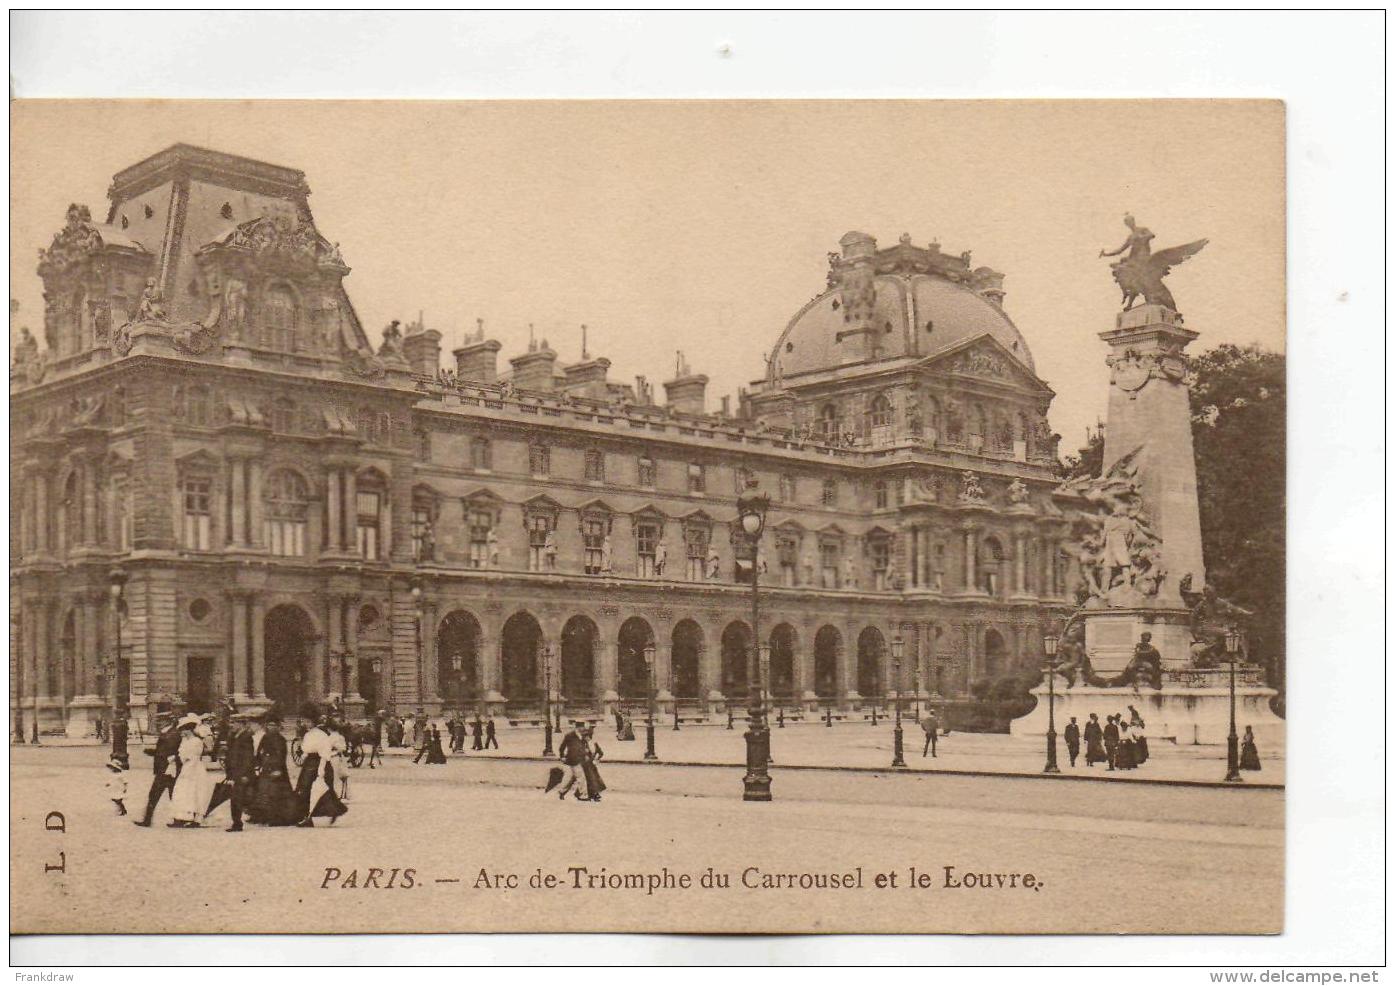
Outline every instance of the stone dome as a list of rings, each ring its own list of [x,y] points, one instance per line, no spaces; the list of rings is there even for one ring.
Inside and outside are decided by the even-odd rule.
[[[970,269],[968,253],[956,257],[940,253],[938,244],[917,249],[903,236],[899,246],[879,251],[870,235],[850,232],[841,239],[842,255],[830,255],[830,287],[803,307],[787,324],[770,362],[769,377],[772,381],[853,364],[931,355],[988,333],[1034,374],[1035,368],[1028,344],[1001,306],[1003,275],[985,267]]]

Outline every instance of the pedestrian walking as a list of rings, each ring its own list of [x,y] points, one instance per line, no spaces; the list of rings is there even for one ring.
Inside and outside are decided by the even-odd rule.
[[[256,776],[249,819],[255,823],[276,826],[294,825],[301,817],[288,771],[288,747],[282,731],[281,715],[273,709],[267,711],[253,727],[254,761]]]
[[[1103,730],[1099,723],[1097,714],[1091,712],[1089,719],[1084,728],[1084,738],[1086,745],[1086,767],[1091,767],[1098,762],[1105,762],[1109,759],[1103,743]]]
[[[1134,742],[1136,764],[1141,765],[1147,761],[1149,754],[1149,750],[1145,733],[1145,722],[1134,706],[1129,705],[1130,719],[1130,732]]]
[[[558,755],[565,769],[565,778],[558,792],[559,800],[565,800],[567,793],[572,790],[577,800],[583,800],[582,792],[585,787],[585,776],[583,765],[586,758],[586,741],[583,733],[584,723],[579,720],[573,722],[572,727],[563,737],[558,748]]]
[[[1080,751],[1081,733],[1076,717],[1072,716],[1064,731],[1064,737],[1071,766],[1074,767]]]
[[[1136,745],[1129,726],[1120,714],[1118,718],[1119,742],[1116,752],[1116,768],[1122,770],[1128,770],[1135,769],[1138,765]]]
[[[604,755],[599,743],[594,740],[594,728],[587,726],[582,733],[585,744],[582,767],[586,783],[587,800],[594,802],[601,802],[601,793],[607,788],[601,777],[597,764]]]
[[[932,709],[920,723],[925,736],[924,750],[922,754],[923,758],[928,754],[933,758],[937,758],[937,743],[939,732],[939,721]]]
[[[482,735],[483,725],[477,712],[472,724],[472,733],[473,739],[472,750],[478,751],[483,749]]]
[[[212,798],[214,782],[207,772],[203,757],[211,744],[211,733],[196,715],[190,714],[183,717],[178,724],[179,743],[176,753],[178,769],[171,797],[172,820],[168,823],[169,827],[200,827]]]
[[[255,788],[256,774],[255,770],[256,744],[253,724],[248,716],[233,716],[232,722],[235,732],[229,742],[225,762],[225,779],[223,783],[230,803],[231,823],[228,832],[243,832],[243,813],[250,805]],[[214,803],[210,805],[210,812],[219,799],[215,793]]]
[[[441,734],[439,727],[432,723],[428,728],[423,746],[426,756],[426,764],[435,765],[447,763],[447,759],[443,750]]]
[[[124,769],[119,758],[113,756],[108,760],[106,773],[103,786],[107,798],[111,800],[117,810],[117,816],[124,816],[128,814],[124,801],[127,795],[127,780]]]
[[[296,827],[314,828],[314,817],[328,817],[332,823],[348,810],[335,791],[334,752],[330,734],[329,720],[321,715],[314,726],[308,730],[302,740],[303,757],[295,791],[297,804],[302,815]]]
[[[414,747],[420,747],[424,741],[428,720],[423,710],[419,707],[412,721],[412,743]]]
[[[158,713],[155,722],[159,731],[154,747],[145,751],[153,757],[153,778],[143,818],[135,820],[135,824],[145,827],[151,826],[155,809],[162,794],[173,791],[177,766],[174,759],[178,751],[180,740],[173,715],[169,713]]]
[[[494,719],[490,717],[485,724],[485,748],[499,748],[496,732],[496,727]]]
[[[1240,769],[1245,770],[1259,771],[1262,769],[1252,726],[1246,725],[1241,748]]]

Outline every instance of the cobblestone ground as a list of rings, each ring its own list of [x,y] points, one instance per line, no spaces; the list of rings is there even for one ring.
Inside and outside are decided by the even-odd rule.
[[[602,803],[561,802],[541,792],[545,764],[461,757],[431,768],[393,756],[381,769],[351,772],[351,811],[338,825],[310,830],[254,828],[228,835],[226,806],[200,830],[167,829],[167,801],[148,830],[117,817],[102,795],[102,751],[78,747],[12,748],[12,931],[93,932],[624,930],[677,931],[1140,931],[1177,933],[1281,930],[1283,909],[1283,793],[1276,790],[1117,784],[1064,784],[1008,777],[775,770],[772,804],[742,803],[739,768],[609,764]],[[860,887],[809,890],[742,887],[766,874],[858,874]],[[576,887],[573,866],[608,883],[618,874],[688,875],[691,889]],[[961,879],[968,873],[1033,874],[1033,889],[946,887],[946,865]],[[136,754],[130,805],[143,804],[150,760]],[[704,888],[700,880],[709,868],[731,880],[729,888]],[[932,879],[930,888],[908,887],[911,866]],[[552,889],[529,886],[535,871],[559,879]],[[45,817],[61,811],[67,831],[46,831]],[[896,888],[875,886],[877,875],[896,873]]]

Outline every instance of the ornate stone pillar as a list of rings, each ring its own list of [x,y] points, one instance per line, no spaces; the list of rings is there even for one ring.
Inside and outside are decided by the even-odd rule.
[[[619,643],[613,633],[602,643],[597,692],[604,707],[619,700],[617,685]]]
[[[42,554],[51,554],[53,550],[53,538],[49,484],[49,471],[41,467],[36,469],[33,476],[34,492],[36,550]]]
[[[342,552],[342,540],[343,524],[341,515],[342,499],[341,485],[343,473],[336,467],[331,467],[326,478],[326,549],[328,553],[335,554]]]
[[[354,467],[350,466],[344,469],[344,491],[342,511],[344,526],[344,550],[351,555],[358,555],[357,520],[357,502],[356,471]],[[380,555],[381,551],[381,524],[380,526]]]
[[[499,683],[501,678],[502,638],[492,636],[482,631],[479,641],[478,649],[480,668],[482,693],[486,701],[493,702],[501,701],[502,697],[499,692]]]
[[[259,698],[265,698],[265,628],[266,604],[264,598],[259,594],[254,594],[250,600],[251,618],[251,635],[250,648],[252,657],[250,691]],[[283,714],[294,715],[299,710],[283,710]]]
[[[348,688],[345,698],[346,703],[362,703],[360,687],[360,649],[358,632],[359,628],[359,598],[355,596],[347,596],[343,601],[342,629],[345,652],[349,661],[347,682]]]
[[[848,659],[849,649],[846,639],[840,633],[835,651],[836,679],[838,683],[838,696],[844,704],[857,703],[861,698],[856,686],[856,673],[855,662]]]
[[[231,505],[231,520],[229,534],[229,543],[239,548],[247,544],[245,515],[246,506],[245,493],[245,460],[236,456],[229,461],[229,493]]]
[[[921,571],[920,586],[935,589],[933,574],[934,570],[932,550],[932,528],[927,524],[921,530]]]
[[[963,587],[966,592],[977,592],[977,538],[978,528],[972,525],[966,525],[963,529],[964,551],[964,559],[963,570],[964,580]]]
[[[264,532],[264,518],[263,485],[264,471],[262,461],[258,458],[250,458],[247,463],[248,477],[248,523],[247,544],[251,546],[263,546],[265,541]]]
[[[917,529],[913,524],[904,529],[904,535],[902,539],[904,550],[904,579],[907,587],[913,587],[917,584],[916,577],[917,562],[916,557]]]
[[[246,595],[241,592],[231,592],[230,597],[230,635],[229,658],[225,690],[232,694],[234,702],[244,702],[249,696],[248,692],[250,663],[248,642],[248,605]]]
[[[319,654],[311,672],[321,688],[326,688],[326,679],[329,679],[327,690],[332,693],[342,690],[337,665],[341,654],[345,652],[344,607],[344,597],[333,593],[328,599],[326,610],[327,616],[327,647],[322,658]]]
[[[81,506],[81,514],[82,518],[80,543],[84,545],[95,545],[97,541],[97,476],[97,463],[94,457],[86,457],[82,463]]]
[[[671,637],[666,638],[656,639],[655,647],[654,687],[657,694],[657,700],[662,703],[671,703],[675,697],[669,686],[671,682],[672,656],[672,646]]]

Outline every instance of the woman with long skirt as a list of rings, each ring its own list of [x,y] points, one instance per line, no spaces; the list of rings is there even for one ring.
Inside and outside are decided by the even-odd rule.
[[[179,745],[177,754],[179,770],[171,797],[172,820],[169,827],[200,827],[213,793],[214,782],[207,771],[202,758],[207,748],[208,732],[197,716],[187,715],[179,722]]]
[[[1242,743],[1240,759],[1240,769],[1258,771],[1262,770],[1252,726],[1246,725]]]
[[[336,780],[332,763],[333,751],[328,732],[323,724],[318,724],[307,731],[302,741],[303,758],[296,788],[296,801],[304,816],[296,825],[300,827],[314,827],[314,817],[328,817],[332,823],[348,810],[333,788]]]
[[[1121,715],[1118,722],[1120,734],[1119,743],[1116,755],[1116,769],[1122,770],[1135,768],[1138,764],[1134,739],[1129,727],[1128,723],[1124,722]]]
[[[582,764],[582,768],[585,780],[587,797],[588,801],[597,802],[601,801],[601,794],[606,788],[598,769],[597,763],[604,755],[599,745],[594,739],[594,729],[588,727],[585,733],[586,749]]]

